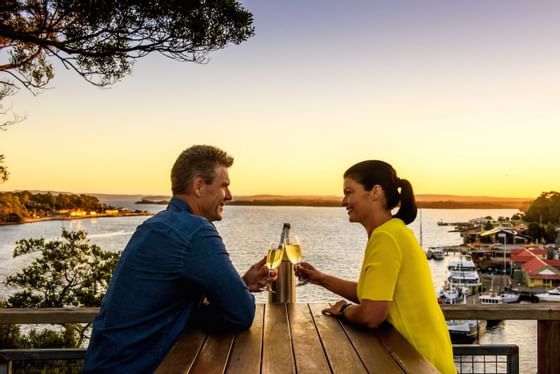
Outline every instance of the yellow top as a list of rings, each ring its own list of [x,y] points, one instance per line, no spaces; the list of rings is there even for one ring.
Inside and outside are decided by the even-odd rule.
[[[364,299],[376,301],[390,301],[387,320],[428,360],[442,373],[456,373],[449,332],[441,309],[437,301],[430,271],[424,252],[418,243],[411,230],[407,228],[402,220],[394,218],[375,229],[368,241],[357,289],[357,295],[360,301]]]

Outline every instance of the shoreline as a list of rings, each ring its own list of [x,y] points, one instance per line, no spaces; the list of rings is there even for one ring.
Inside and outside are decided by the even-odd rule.
[[[418,209],[446,209],[450,210],[463,209],[515,209],[522,210],[526,209],[525,204],[513,203],[506,202],[502,203],[498,202],[475,202],[437,201],[432,202],[424,201],[426,202],[416,201]],[[235,206],[291,206],[296,207],[300,206],[313,207],[341,207],[341,201],[317,201],[295,200],[290,201],[286,200],[254,200],[250,201],[246,200],[236,200],[225,203],[226,205]]]
[[[417,205],[419,209],[442,209],[446,210],[467,209],[516,209],[523,211],[525,207],[515,203],[507,202],[502,203],[496,202],[485,202],[477,201],[469,202],[447,201],[441,201],[427,202],[417,201]],[[226,205],[231,206],[275,206],[298,207],[341,207],[340,202],[331,200],[278,200],[272,199],[270,200],[240,200],[227,202]],[[102,214],[78,216],[55,216],[36,218],[24,218],[19,222],[0,222],[0,226],[42,222],[47,221],[57,221],[87,219],[95,218],[143,216],[150,216],[154,214],[146,211],[141,212],[133,212],[114,214]]]
[[[23,220],[19,222],[0,222],[0,226],[7,225],[15,225],[33,223],[43,222],[48,221],[56,221],[77,220],[81,219],[104,218],[108,218],[106,217],[114,218],[136,216],[150,216],[154,213],[144,212],[131,212],[129,213],[121,213],[116,215],[112,214],[104,214],[88,215],[71,217],[65,216],[55,216],[36,218],[23,218]]]

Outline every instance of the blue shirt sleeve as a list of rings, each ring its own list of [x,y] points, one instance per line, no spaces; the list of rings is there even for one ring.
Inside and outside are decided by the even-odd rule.
[[[233,265],[221,237],[213,225],[209,224],[202,226],[193,236],[191,240],[191,248],[184,264],[183,275],[188,281],[198,285],[209,302],[209,305],[201,305],[193,316],[191,323],[210,330],[232,330],[246,329],[251,326],[255,313],[255,299]]]

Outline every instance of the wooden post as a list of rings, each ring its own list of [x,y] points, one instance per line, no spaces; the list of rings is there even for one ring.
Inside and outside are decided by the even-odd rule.
[[[5,362],[0,362],[0,374],[12,374],[13,370],[12,363],[11,361],[3,361]]]
[[[560,362],[558,349],[560,346],[560,320],[539,320],[537,328],[537,366],[538,374],[556,374],[560,373]]]

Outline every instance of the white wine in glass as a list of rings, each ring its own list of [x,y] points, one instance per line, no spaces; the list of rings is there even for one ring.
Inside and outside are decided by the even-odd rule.
[[[283,250],[280,246],[280,248],[272,248],[268,249],[267,258],[267,266],[269,270],[276,269],[281,264],[283,255]]]
[[[301,246],[296,236],[290,236],[284,240],[284,249],[288,258],[293,265],[297,268],[297,267],[302,260],[303,254],[302,256],[302,251]],[[307,280],[305,279],[300,279],[296,286],[306,285]]]
[[[283,247],[277,247],[274,242],[270,242],[269,247],[267,253],[267,265],[270,276],[272,270],[278,268],[282,261],[283,255]],[[270,283],[268,283],[265,289],[271,292],[276,292],[272,288]]]
[[[290,242],[288,240],[285,245],[285,250],[288,258],[292,264],[297,265],[301,262],[302,258],[302,253],[300,245],[297,241],[293,242],[294,241]]]

